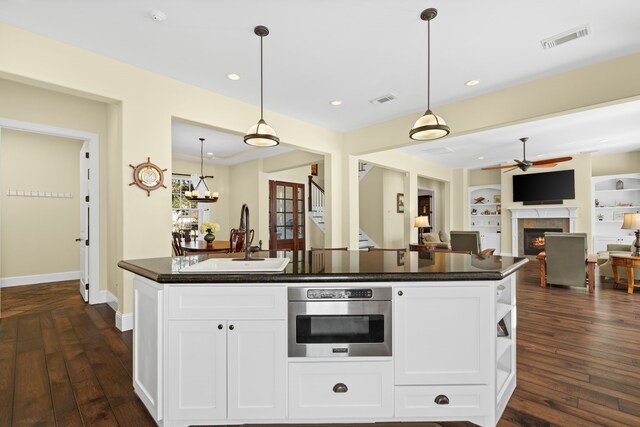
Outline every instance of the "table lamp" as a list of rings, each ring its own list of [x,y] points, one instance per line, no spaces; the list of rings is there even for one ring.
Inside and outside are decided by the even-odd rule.
[[[635,230],[635,234],[636,238],[632,245],[634,246],[634,250],[632,256],[636,257],[640,257],[640,213],[624,213],[624,219],[623,224],[621,228],[626,229]]]
[[[423,231],[422,229],[426,227],[430,227],[429,218],[428,216],[416,216],[415,219],[415,227],[417,227],[419,232],[419,238],[418,242],[419,244],[423,244]]]

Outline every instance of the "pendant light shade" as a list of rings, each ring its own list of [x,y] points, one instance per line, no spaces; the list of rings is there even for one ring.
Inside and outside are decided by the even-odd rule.
[[[244,137],[244,142],[249,145],[260,147],[268,147],[278,145],[280,141],[276,134],[275,130],[264,121],[263,116],[263,38],[269,34],[268,28],[264,26],[258,26],[254,28],[254,33],[260,37],[260,80],[261,102],[261,116],[259,121],[255,125],[251,126]]]
[[[425,9],[421,14],[421,19],[428,22],[428,49],[427,92],[427,110],[422,117],[417,120],[409,133],[411,139],[423,141],[441,138],[449,134],[450,130],[443,119],[432,112],[430,108],[430,21],[437,16],[437,10],[434,8]]]

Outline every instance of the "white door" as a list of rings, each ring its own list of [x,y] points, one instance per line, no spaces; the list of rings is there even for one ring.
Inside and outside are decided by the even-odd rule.
[[[85,141],[80,151],[80,192],[79,196],[80,202],[80,228],[79,239],[75,239],[80,243],[80,284],[79,291],[86,303],[89,299],[89,229],[89,209],[90,204],[89,191],[89,180],[90,176],[89,169],[89,142]]]
[[[395,381],[396,385],[459,384],[484,384],[489,382],[489,355],[491,354],[489,344],[493,342],[491,333],[495,333],[495,323],[491,322],[490,311],[491,295],[489,287],[466,287],[462,286],[432,287],[407,287],[395,287],[394,304],[394,337]]]
[[[286,363],[287,359],[286,326],[286,320],[264,320],[258,321],[244,320],[242,321],[229,321],[227,333],[228,353],[228,419],[283,419],[286,415]]]

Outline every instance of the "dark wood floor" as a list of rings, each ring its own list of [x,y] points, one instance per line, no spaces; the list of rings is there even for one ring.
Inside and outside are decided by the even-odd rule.
[[[640,291],[630,297],[625,290],[613,290],[609,283],[604,290],[597,285],[595,296],[588,296],[586,289],[560,288],[543,289],[539,287],[537,265],[532,262],[518,272],[518,386],[498,426],[562,426],[621,425],[640,426]],[[131,332],[120,333],[114,326],[114,312],[106,305],[87,306],[79,297],[76,281],[1,289],[2,315],[0,322],[0,426],[146,426],[155,424],[133,392],[131,377],[132,363]],[[449,427],[469,426],[469,423],[443,423]],[[411,423],[412,427],[434,425],[426,423]]]

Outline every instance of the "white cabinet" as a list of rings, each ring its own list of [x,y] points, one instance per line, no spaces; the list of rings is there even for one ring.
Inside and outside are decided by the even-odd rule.
[[[479,231],[481,240],[481,249],[494,248],[496,255],[501,253],[501,186],[497,184],[493,185],[475,186],[469,188],[469,229],[472,231]]]
[[[284,321],[276,320],[253,321],[249,320],[223,321],[205,320],[169,321],[169,339],[168,362],[169,419],[190,420],[253,419],[276,419],[285,417],[286,362],[286,327]]]
[[[608,243],[629,244],[634,240],[633,230],[621,229],[625,213],[640,213],[640,174],[623,174],[621,175],[599,176],[592,178],[593,192],[593,248],[594,252],[605,250]]]
[[[494,330],[490,326],[491,289],[487,286],[464,286],[455,282],[447,282],[446,286],[412,287],[408,286],[395,288],[394,305],[394,341],[395,381],[396,385],[465,384],[484,384],[489,382],[490,366],[490,344]]]

